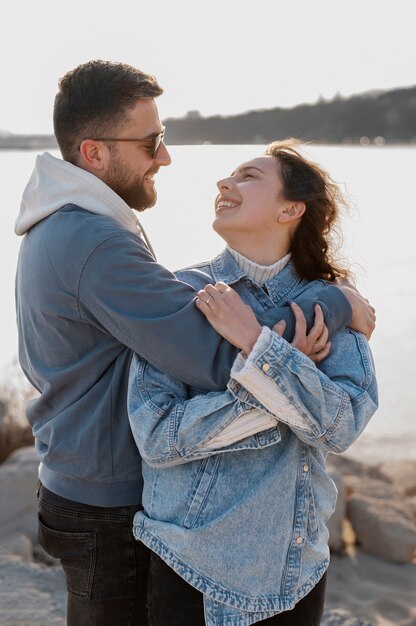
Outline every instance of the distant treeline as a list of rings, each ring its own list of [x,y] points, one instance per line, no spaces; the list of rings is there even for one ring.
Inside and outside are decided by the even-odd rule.
[[[387,143],[416,142],[416,86],[384,92],[375,92],[346,98],[338,97],[331,101],[320,101],[314,105],[305,104],[289,109],[278,108],[265,110],[253,111],[234,116],[214,116],[206,118],[201,117],[197,111],[189,112],[185,118],[165,120],[168,142],[172,144],[200,144],[205,142],[215,144],[233,144],[268,143],[274,140],[295,137],[301,140],[319,143],[357,143],[366,144],[375,142],[380,145]]]
[[[290,109],[278,108],[248,112],[234,116],[222,116],[202,117],[198,111],[190,111],[184,118],[169,118],[164,121],[167,131],[167,140],[169,144],[201,144],[205,143],[220,144],[265,144],[277,139],[296,137],[301,140],[316,143],[343,144],[356,143],[366,145],[373,143],[380,145],[387,143],[416,143],[416,87],[391,90],[387,92],[371,92],[346,98],[339,96],[330,101],[321,100],[314,104],[303,104]],[[0,149],[26,149],[57,148],[56,139],[51,135],[21,135],[5,134],[0,136]]]
[[[0,149],[7,150],[36,150],[49,148],[53,149],[57,149],[57,143],[54,135],[38,134],[40,135],[28,135],[4,134],[0,136]]]

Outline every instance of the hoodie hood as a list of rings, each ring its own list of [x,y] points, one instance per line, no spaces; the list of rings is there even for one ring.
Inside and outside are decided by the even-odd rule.
[[[46,152],[36,158],[35,168],[23,193],[20,209],[15,225],[15,233],[20,236],[25,234],[35,224],[54,213],[67,204],[73,204],[92,213],[109,217],[115,220],[123,227],[137,235],[143,236],[151,251],[153,252],[142,227],[131,208],[112,189],[96,176],[68,162],[53,156]]]

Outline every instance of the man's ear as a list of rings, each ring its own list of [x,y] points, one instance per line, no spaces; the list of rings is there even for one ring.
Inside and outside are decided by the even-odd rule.
[[[80,166],[98,175],[105,170],[107,166],[108,156],[104,149],[103,143],[88,139],[84,139],[81,143],[79,148],[81,161]]]
[[[292,202],[288,204],[287,208],[280,212],[277,219],[278,223],[289,223],[294,221],[300,218],[304,213],[306,209],[306,206],[304,202]]]

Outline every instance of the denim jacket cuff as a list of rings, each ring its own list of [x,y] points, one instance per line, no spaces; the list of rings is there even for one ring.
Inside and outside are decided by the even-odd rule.
[[[308,426],[301,414],[280,389],[278,385],[279,376],[281,376],[281,369],[293,350],[288,343],[268,327],[264,327],[261,332],[257,341],[247,358],[241,352],[234,363],[231,373],[231,378],[236,381],[249,392],[273,415],[288,425],[304,430],[308,430]]]

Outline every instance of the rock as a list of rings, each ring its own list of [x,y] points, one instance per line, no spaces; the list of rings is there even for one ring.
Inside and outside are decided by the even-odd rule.
[[[14,452],[0,468],[0,538],[12,534],[22,533],[35,540],[37,532],[37,504],[36,497],[38,466],[39,462],[33,447],[28,447]]]
[[[27,562],[33,562],[33,546],[31,540],[25,535],[18,533],[0,538],[0,554],[5,555],[11,555],[16,556]]]
[[[346,503],[343,483],[341,475],[339,471],[332,468],[327,471],[337,487],[338,493],[335,511],[327,522],[327,526],[329,533],[329,545],[331,552],[339,553],[344,548],[343,533],[343,523],[346,512]]]
[[[416,495],[416,460],[409,460],[405,461],[399,461],[381,464],[379,467],[380,471],[400,490],[408,496],[412,496]]]
[[[321,622],[321,626],[374,626],[370,622],[354,617],[349,611],[342,609],[334,609],[325,612]]]
[[[416,524],[416,496],[414,496],[412,497],[407,499],[407,503],[409,507],[412,512],[414,521]]]
[[[23,446],[33,445],[33,441],[34,441],[31,429],[28,423],[24,420],[19,421],[12,418],[7,414],[7,408],[4,402],[0,401],[0,463],[2,463],[14,450]]]
[[[37,542],[33,544],[33,557],[34,561],[38,563],[42,563],[49,566],[60,566],[60,560],[49,555],[40,544]]]
[[[381,481],[368,478],[364,480],[356,477],[349,477],[347,482],[348,486],[347,494],[347,515],[353,527],[358,542],[364,550],[391,561],[399,563],[413,563],[416,558],[416,527],[413,520],[413,513],[403,494],[392,485]]]
[[[328,469],[335,469],[343,476],[354,476],[364,478],[372,478],[390,483],[390,479],[384,474],[380,470],[377,466],[369,465],[359,462],[341,454],[336,454],[330,453],[327,458],[327,462],[326,462]]]
[[[15,464],[20,466],[25,465],[33,465],[37,468],[39,464],[39,457],[36,450],[34,446],[30,445],[30,446],[21,447],[12,452],[4,462],[2,465],[2,467],[12,464]]]

